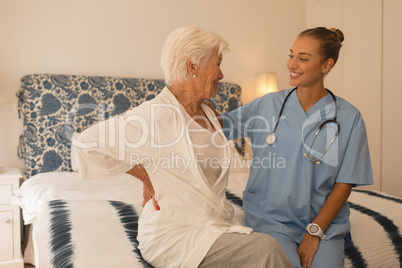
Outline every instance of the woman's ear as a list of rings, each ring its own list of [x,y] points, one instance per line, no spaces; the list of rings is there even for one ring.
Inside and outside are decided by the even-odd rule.
[[[195,65],[192,61],[190,57],[187,61],[187,71],[190,77],[194,77],[195,79],[196,75],[196,69]]]
[[[329,72],[332,68],[334,65],[334,59],[330,58],[328,59],[327,59],[323,65],[322,70],[323,73],[325,74]]]

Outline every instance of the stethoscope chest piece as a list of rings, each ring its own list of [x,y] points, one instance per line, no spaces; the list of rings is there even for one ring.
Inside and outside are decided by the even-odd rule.
[[[274,144],[276,140],[276,137],[274,133],[271,134],[266,137],[266,143],[270,145]]]

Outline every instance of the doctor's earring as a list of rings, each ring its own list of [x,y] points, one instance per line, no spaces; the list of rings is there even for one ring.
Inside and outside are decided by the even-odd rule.
[[[195,78],[197,77],[195,73],[192,77]]]

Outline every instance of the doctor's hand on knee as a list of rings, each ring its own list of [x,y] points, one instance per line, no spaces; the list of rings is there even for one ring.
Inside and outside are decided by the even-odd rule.
[[[310,268],[313,261],[315,253],[317,252],[320,241],[320,238],[317,236],[313,236],[308,233],[306,233],[298,249],[298,254],[300,258],[300,261],[303,268]]]

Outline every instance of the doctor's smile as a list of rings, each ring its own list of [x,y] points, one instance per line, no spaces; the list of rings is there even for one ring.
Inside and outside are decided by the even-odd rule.
[[[290,74],[292,79],[293,78],[297,78],[301,76],[303,74],[299,74],[297,73],[291,72]]]

